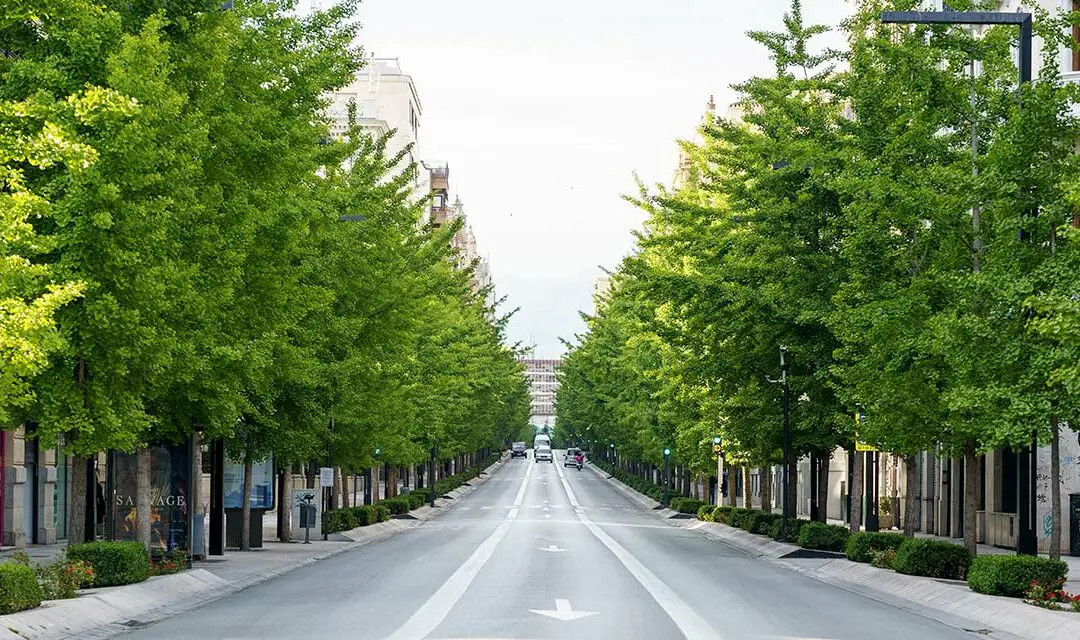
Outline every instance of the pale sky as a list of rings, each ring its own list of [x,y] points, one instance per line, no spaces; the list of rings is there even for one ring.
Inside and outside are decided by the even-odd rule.
[[[584,330],[577,311],[592,311],[592,289],[602,267],[614,268],[633,245],[631,230],[640,226],[644,215],[619,197],[635,191],[634,171],[648,183],[670,183],[677,163],[676,139],[692,136],[710,94],[715,94],[719,112],[735,98],[728,85],[771,70],[766,52],[744,35],[750,29],[779,30],[790,0],[549,0],[534,2],[498,0],[367,0],[360,6],[361,42],[370,56],[398,58],[404,72],[412,76],[423,107],[417,157],[448,162],[452,195],[461,197],[481,253],[489,258],[498,295],[508,295],[508,308],[521,307],[510,326],[511,339],[536,344],[538,357],[556,357],[564,351],[558,339]],[[805,0],[806,20],[835,25],[846,12],[846,0]]]

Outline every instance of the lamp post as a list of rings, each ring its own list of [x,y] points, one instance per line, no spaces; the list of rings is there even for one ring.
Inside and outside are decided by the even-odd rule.
[[[791,445],[789,411],[790,403],[790,389],[788,381],[788,373],[790,364],[786,346],[779,346],[781,378],[777,380],[766,377],[769,382],[782,385],[783,437],[783,458],[781,479],[782,503],[782,518],[779,542],[787,542],[787,526],[790,513],[789,494],[789,464],[791,456]]]
[[[978,11],[964,12],[950,11],[886,11],[881,14],[881,22],[891,24],[943,24],[966,25],[1010,25],[1019,26],[1018,95],[1022,96],[1023,85],[1031,82],[1033,71],[1033,22],[1031,13],[982,12]],[[1037,433],[1033,433],[1031,445],[1018,456],[1018,510],[1019,530],[1017,540],[1017,554],[1037,555],[1036,521],[1036,475]],[[976,523],[963,523],[968,527]]]
[[[669,489],[670,485],[669,474],[669,470],[670,448],[664,448],[663,452],[664,464],[663,502],[663,506],[667,507],[669,503]]]

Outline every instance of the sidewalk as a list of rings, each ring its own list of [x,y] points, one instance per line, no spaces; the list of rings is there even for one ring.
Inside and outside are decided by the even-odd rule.
[[[194,563],[191,569],[177,574],[153,577],[142,583],[117,587],[83,590],[76,599],[45,602],[38,608],[14,614],[0,615],[0,640],[58,640],[68,638],[83,640],[103,639],[153,623],[274,578],[293,570],[419,526],[427,519],[437,516],[453,499],[439,498],[434,509],[428,506],[413,511],[414,519],[396,519],[331,535],[331,540],[323,541],[321,534],[309,544],[301,542],[284,543],[273,540],[277,521],[271,512],[264,519],[264,546],[247,552],[232,551]],[[501,459],[486,470],[482,476],[447,494],[453,498],[461,498],[482,484],[502,464]],[[62,552],[63,544],[29,548],[32,557],[46,559]]]
[[[983,595],[972,591],[964,582],[910,576],[841,558],[799,558],[800,547],[775,541],[766,536],[756,535],[724,524],[671,518],[666,509],[656,509],[657,504],[601,470],[595,469],[618,489],[671,525],[702,534],[707,538],[721,542],[761,560],[774,563],[821,582],[960,628],[998,631],[1023,640],[1080,639],[1080,614],[1042,609],[1025,603],[1019,599]],[[1072,586],[1080,577],[1075,558],[1068,558]],[[1012,551],[979,545],[979,552],[1000,554]],[[1000,639],[1000,634],[986,634]]]

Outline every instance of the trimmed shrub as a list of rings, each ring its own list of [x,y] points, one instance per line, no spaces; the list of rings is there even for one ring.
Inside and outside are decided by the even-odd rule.
[[[389,509],[385,506],[381,504],[375,504],[374,507],[376,517],[374,522],[384,522],[389,520],[391,515]]]
[[[718,508],[710,504],[702,504],[697,511],[697,519],[708,522],[714,521],[714,512]]]
[[[787,542],[795,544],[803,527],[811,521],[802,519],[788,519]],[[774,520],[770,526],[768,534],[773,540],[779,541],[780,537],[780,531],[782,523],[782,517]]]
[[[978,593],[1023,598],[1034,582],[1052,591],[1061,589],[1067,577],[1068,565],[1063,561],[1055,561],[1040,557],[1016,555],[988,555],[976,557],[972,560],[967,575],[967,582],[970,588]]]
[[[693,498],[685,497],[674,497],[669,502],[669,508],[681,513],[694,514],[703,506],[708,504],[707,502]]]
[[[902,533],[892,532],[858,532],[850,535],[846,543],[844,551],[847,558],[852,561],[864,563],[872,562],[875,553],[889,549],[896,551],[907,538]]]
[[[93,586],[98,587],[114,586],[137,583],[146,580],[150,574],[150,559],[146,548],[139,542],[96,541],[88,543],[69,545],[67,549],[67,558],[71,560],[81,560],[90,564],[94,570]]]
[[[0,614],[9,614],[34,608],[40,606],[43,598],[42,590],[34,570],[28,565],[15,562],[7,562],[0,565]]]
[[[798,538],[798,545],[802,548],[832,551],[843,551],[850,532],[846,527],[815,522],[809,522],[801,528]]]
[[[378,504],[383,506],[393,515],[398,515],[408,513],[411,509],[411,507],[409,499],[405,497],[395,497],[381,500]]]
[[[727,524],[734,507],[726,505],[716,507],[713,516],[714,521]]]
[[[728,520],[728,524],[733,527],[745,528],[744,523],[754,511],[753,509],[739,508],[738,507],[731,510]]]
[[[748,516],[744,521],[745,523],[744,528],[751,533],[766,535],[770,532],[774,521],[778,522],[782,520],[782,515],[775,513],[768,513],[760,511],[755,511]]]
[[[893,569],[904,574],[928,577],[963,580],[971,563],[971,557],[964,546],[935,540],[921,539],[907,539],[898,548],[896,557],[893,562]]]
[[[874,551],[870,562],[872,566],[880,568],[892,569],[894,564],[897,553],[896,549],[888,548],[880,551]]]
[[[417,490],[406,494],[403,496],[409,503],[411,509],[415,509],[423,506],[426,502],[426,496],[422,490]]]

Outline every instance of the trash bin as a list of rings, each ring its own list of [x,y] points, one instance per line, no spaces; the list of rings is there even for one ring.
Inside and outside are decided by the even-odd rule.
[[[226,547],[237,548],[241,547],[242,529],[242,509],[226,509]],[[250,530],[250,547],[260,549],[263,545],[263,527],[262,523],[265,510],[251,508],[249,524]]]

